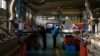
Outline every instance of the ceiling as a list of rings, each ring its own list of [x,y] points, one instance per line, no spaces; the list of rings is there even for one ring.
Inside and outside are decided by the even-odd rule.
[[[69,14],[78,14],[82,12],[85,8],[85,1],[83,0],[41,0],[43,1],[39,0],[36,1],[39,1],[41,2],[37,2],[35,1],[37,0],[23,0],[24,7],[25,6],[30,8],[30,9],[38,14],[42,14],[43,16],[43,14],[47,15],[50,14],[48,15],[52,14],[50,15],[57,14],[57,10],[59,10],[56,8],[60,7],[61,9],[62,14],[66,14],[64,15]],[[91,2],[93,4],[93,3],[97,3],[96,1],[98,0],[96,0]],[[92,6],[96,7],[95,6],[95,5]],[[99,2],[100,2],[100,1],[99,0]],[[98,3],[98,4],[99,4],[100,3]],[[99,7],[99,6],[98,5],[98,7]]]

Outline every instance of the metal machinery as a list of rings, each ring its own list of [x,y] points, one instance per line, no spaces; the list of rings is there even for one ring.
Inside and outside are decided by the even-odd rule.
[[[46,25],[46,31],[49,33],[51,33],[54,28],[56,24],[57,23],[51,22],[47,22]]]
[[[71,56],[70,55],[76,55],[76,56],[87,56],[87,51],[86,51],[86,47],[85,44],[83,43],[85,41],[82,39],[82,27],[83,27],[82,24],[79,24],[80,25],[76,24],[76,26],[73,26],[73,27],[71,26],[69,29],[63,29],[63,30],[61,30],[62,35],[64,36],[64,42],[63,43],[64,44],[64,47],[66,49],[67,55]],[[76,27],[76,29],[74,29]],[[76,27],[76,26],[78,26]],[[77,27],[79,27],[77,28]]]

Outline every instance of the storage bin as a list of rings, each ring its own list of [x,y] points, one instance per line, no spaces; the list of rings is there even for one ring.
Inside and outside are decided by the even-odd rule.
[[[74,45],[66,45],[68,46],[64,46],[66,47],[66,51],[75,51],[76,50],[76,46]]]

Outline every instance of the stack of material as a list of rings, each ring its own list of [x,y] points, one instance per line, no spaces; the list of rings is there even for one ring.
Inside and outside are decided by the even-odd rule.
[[[0,8],[0,24],[3,24],[1,25],[0,26],[4,26],[2,28],[6,28],[6,23],[3,21],[7,21],[4,19],[7,19],[7,11],[2,8]],[[0,33],[1,33],[5,32],[1,30],[3,29],[0,29]]]
[[[7,11],[2,8],[0,8],[0,17],[3,17],[7,16]],[[1,19],[2,18],[0,18],[0,19]]]

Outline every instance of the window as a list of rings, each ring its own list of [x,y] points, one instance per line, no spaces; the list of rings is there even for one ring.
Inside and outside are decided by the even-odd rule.
[[[29,16],[30,20],[32,17],[32,13],[30,13]]]
[[[55,17],[54,16],[50,16],[50,17],[47,18],[49,19],[55,19]]]
[[[37,15],[36,20],[42,20],[42,16],[38,16]]]
[[[4,0],[2,0],[2,8],[6,10],[6,1]]]
[[[68,20],[69,19],[68,16],[64,16],[66,17],[64,18]]]
[[[26,16],[27,18],[29,13],[27,12],[26,12]]]
[[[65,16],[65,19],[70,20],[76,20],[77,18],[77,16]]]

